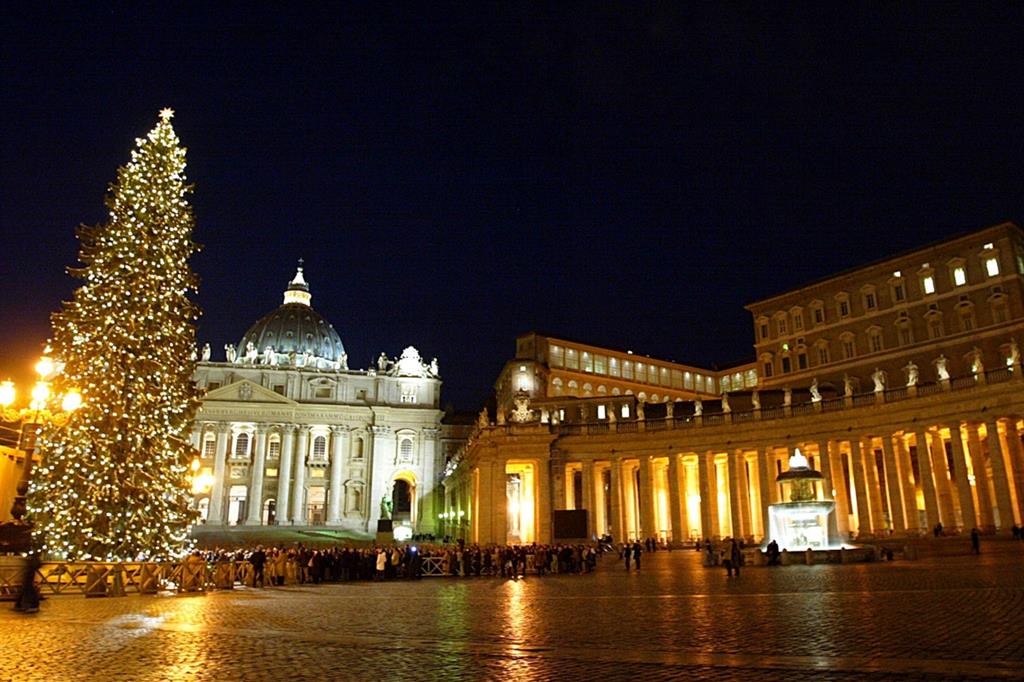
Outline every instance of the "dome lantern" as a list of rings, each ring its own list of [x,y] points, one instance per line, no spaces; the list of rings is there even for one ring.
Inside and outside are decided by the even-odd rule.
[[[311,296],[308,283],[305,281],[303,273],[303,260],[301,257],[298,261],[297,271],[294,277],[289,283],[284,293],[284,304],[290,304],[295,303],[307,306],[311,306]]]

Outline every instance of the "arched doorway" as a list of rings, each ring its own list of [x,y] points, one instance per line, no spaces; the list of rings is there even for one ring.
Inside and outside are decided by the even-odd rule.
[[[227,524],[232,526],[244,524],[246,515],[247,495],[247,488],[243,485],[235,485],[230,487],[229,492]]]
[[[396,476],[393,482],[391,491],[392,511],[392,518],[396,524],[415,526],[416,522],[416,516],[415,512],[416,502],[415,496],[416,492],[415,480],[410,473],[404,473]]]

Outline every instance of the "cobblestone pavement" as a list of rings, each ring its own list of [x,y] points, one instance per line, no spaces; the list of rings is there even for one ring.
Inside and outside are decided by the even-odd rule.
[[[515,582],[494,578],[454,579],[237,590],[199,595],[132,596],[91,600],[78,596],[50,597],[36,616],[21,615],[0,604],[0,679],[31,680],[334,679],[526,679],[692,679],[843,680],[1024,678],[1024,545],[1007,545],[991,554],[894,563],[744,569],[742,577],[727,579],[722,569],[702,569],[696,551],[646,554],[641,572],[629,572],[609,557],[594,575],[533,577]]]

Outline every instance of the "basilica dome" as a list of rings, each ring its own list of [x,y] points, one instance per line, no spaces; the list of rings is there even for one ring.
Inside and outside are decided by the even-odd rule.
[[[285,358],[307,355],[333,363],[344,354],[344,347],[340,337],[332,325],[310,306],[311,296],[308,283],[304,280],[301,260],[295,276],[284,293],[284,303],[252,325],[244,335],[239,346],[240,353],[244,353],[251,343],[258,353],[264,354],[268,347],[273,349],[275,355],[282,356],[272,364],[284,364]]]

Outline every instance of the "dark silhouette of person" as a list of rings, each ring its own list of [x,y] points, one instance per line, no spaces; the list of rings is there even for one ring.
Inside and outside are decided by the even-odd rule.
[[[980,554],[980,533],[977,527],[974,527],[971,531],[970,536],[971,544],[973,552],[977,555]]]
[[[632,556],[634,564],[637,570],[639,570],[641,566],[641,558],[642,548],[640,542],[635,540],[632,551]]]

